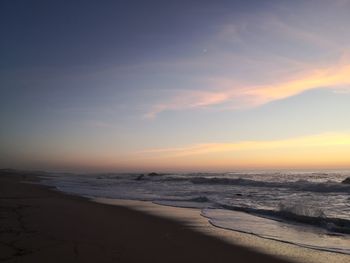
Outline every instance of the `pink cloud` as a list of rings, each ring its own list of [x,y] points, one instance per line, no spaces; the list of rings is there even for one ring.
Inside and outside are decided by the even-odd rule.
[[[226,108],[235,109],[244,109],[257,107],[270,102],[287,98],[309,90],[320,88],[327,88],[335,91],[344,90],[350,83],[350,64],[338,63],[327,67],[310,69],[298,74],[293,75],[278,82],[272,83],[269,85],[247,85],[243,83],[239,84],[237,81],[228,79],[210,79],[210,85],[214,86],[218,89],[209,91],[181,91],[173,98],[168,101],[154,105],[149,112],[145,114],[145,118],[155,118],[160,112],[169,111],[184,110],[214,106],[224,103],[231,104]]]
[[[161,112],[169,110],[182,110],[187,109],[200,108],[209,106],[219,104],[226,101],[230,98],[230,94],[224,92],[204,91],[182,91],[175,97],[168,102],[156,104],[151,109],[148,113],[143,116],[146,118],[153,118]]]

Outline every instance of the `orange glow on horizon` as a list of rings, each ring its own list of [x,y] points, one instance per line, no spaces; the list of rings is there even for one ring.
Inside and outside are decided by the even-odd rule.
[[[44,169],[55,169],[59,166],[61,170],[102,171],[134,171],[138,172],[147,171],[228,171],[238,169],[341,169],[350,168],[350,133],[326,133],[280,140],[262,141],[245,141],[229,143],[207,143],[171,148],[163,148],[144,150],[123,155],[110,150],[103,153],[73,152],[63,154],[39,155],[24,156],[26,161],[15,160],[25,168],[30,168],[29,163]]]
[[[251,141],[232,143],[215,143],[192,145],[185,147],[161,149],[154,149],[139,152],[136,160],[140,161],[143,165],[158,167],[185,167],[189,169],[201,169],[205,168],[210,170],[214,169],[231,169],[278,168],[343,168],[350,167],[350,134],[343,134],[329,133],[288,139],[284,140],[262,141]]]

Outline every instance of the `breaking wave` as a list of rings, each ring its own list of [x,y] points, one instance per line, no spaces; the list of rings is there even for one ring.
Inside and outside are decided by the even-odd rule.
[[[279,210],[258,209],[247,207],[233,206],[222,204],[221,208],[234,211],[239,211],[244,212],[258,216],[264,217],[279,221],[287,221],[291,223],[301,223],[319,227],[326,229],[333,232],[344,234],[350,234],[350,220],[343,219],[337,218],[329,218],[324,215],[322,209],[318,208],[314,208],[309,206],[293,204],[289,205],[281,204]]]
[[[319,183],[312,182],[305,180],[300,180],[293,182],[281,182],[261,181],[239,178],[225,178],[215,177],[211,178],[203,177],[199,177],[197,178],[193,178],[189,179],[191,183],[196,184],[221,185],[233,185],[244,186],[261,187],[284,188],[290,188],[294,190],[300,191],[319,192],[350,192],[350,185],[340,183],[331,181]]]

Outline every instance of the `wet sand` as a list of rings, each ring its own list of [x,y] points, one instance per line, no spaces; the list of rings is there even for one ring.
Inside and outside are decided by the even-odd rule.
[[[308,263],[328,263],[332,262],[343,263],[350,263],[350,255],[312,249],[288,243],[262,238],[255,235],[219,228],[211,225],[207,218],[201,216],[201,210],[193,208],[186,208],[167,206],[155,204],[147,201],[125,200],[102,198],[97,198],[93,200],[96,202],[120,206],[124,206],[139,211],[160,217],[173,219],[191,228],[192,229],[215,238],[234,245],[238,244],[247,248],[280,258],[289,260],[293,262]]]
[[[270,256],[206,234],[178,221],[127,207],[95,203],[83,198],[63,194],[41,185],[30,183],[38,180],[32,175],[1,172],[0,177],[0,262],[7,262],[239,262],[282,263],[287,261]]]

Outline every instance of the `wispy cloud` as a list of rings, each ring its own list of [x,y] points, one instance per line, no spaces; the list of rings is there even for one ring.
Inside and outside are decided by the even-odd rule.
[[[347,90],[347,85],[350,85],[350,64],[344,64],[338,63],[327,67],[315,68],[295,75],[270,85],[248,85],[240,84],[233,80],[220,78],[216,80],[212,80],[212,85],[216,87],[216,90],[208,91],[179,91],[176,97],[164,102],[154,105],[151,109],[144,117],[153,118],[158,114],[164,111],[173,110],[181,110],[206,107],[217,105],[223,103],[230,104],[229,108],[234,109],[245,109],[259,106],[274,101],[283,99],[294,96],[309,90],[321,88],[331,89],[337,91],[342,91]]]
[[[183,91],[174,98],[169,102],[157,104],[153,106],[151,110],[143,117],[148,118],[154,118],[159,113],[163,111],[170,110],[176,110],[205,107],[211,105],[219,104],[228,100],[230,95],[229,93],[223,92],[199,91]]]
[[[336,65],[326,68],[315,69],[305,73],[301,76],[293,77],[289,80],[271,85],[242,88],[239,93],[244,97],[251,98],[252,105],[245,105],[248,106],[259,106],[275,100],[283,99],[292,96],[296,95],[309,90],[320,88],[337,89],[341,86],[345,86],[350,84],[350,65],[347,64],[343,65]]]
[[[297,137],[280,140],[272,140],[268,141],[264,140],[256,141],[244,141],[228,143],[206,143],[183,146],[184,147],[166,148],[150,149],[138,152],[137,154],[152,158],[169,158],[192,156],[230,152],[242,153],[243,152],[255,152],[260,150],[268,152],[268,151],[282,149],[298,149],[302,151],[306,148],[312,148],[319,147],[328,150],[332,147],[348,147],[350,144],[350,133],[323,133],[313,135]]]
[[[184,65],[189,72],[194,69],[203,73],[195,76],[203,85],[201,89],[197,87],[185,91],[179,90],[176,94],[155,103],[144,116],[148,118],[155,118],[159,113],[167,111],[174,111],[216,106],[222,104],[229,109],[245,109],[260,106],[267,103],[297,95],[309,90],[323,88],[343,91],[347,90],[346,86],[350,84],[350,77],[349,50],[345,40],[338,38],[342,35],[338,32],[329,37],[319,28],[310,23],[300,23],[293,16],[286,18],[266,14],[255,17],[249,17],[240,21],[221,25],[216,32],[207,42],[208,52],[205,56],[189,57]],[[284,57],[283,52],[287,53]]]
[[[110,123],[105,121],[95,120],[87,120],[89,121],[84,121],[81,123],[85,126],[87,126],[91,128],[110,128],[114,126]]]

